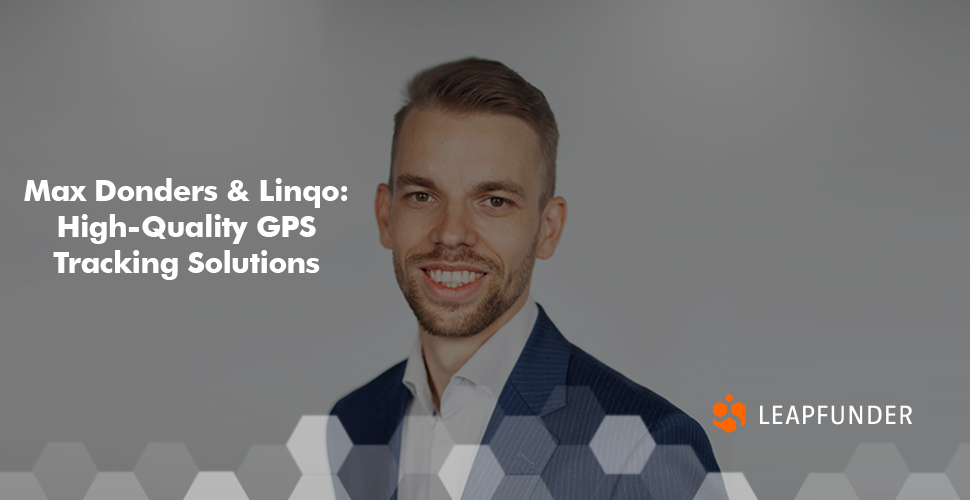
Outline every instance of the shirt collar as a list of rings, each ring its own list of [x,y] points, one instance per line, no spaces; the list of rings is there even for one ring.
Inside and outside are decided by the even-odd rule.
[[[532,331],[538,316],[538,307],[530,294],[525,304],[511,319],[490,337],[452,377],[464,379],[487,390],[494,397],[499,397]],[[412,345],[402,381],[411,393],[421,404],[429,415],[435,411],[421,347],[420,333],[418,333]]]

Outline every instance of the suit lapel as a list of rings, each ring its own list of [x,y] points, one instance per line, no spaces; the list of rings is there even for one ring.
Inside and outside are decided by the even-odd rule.
[[[559,438],[549,431],[542,418],[566,405],[566,380],[570,350],[570,346],[539,305],[539,313],[533,330],[504,388],[486,429],[482,442],[489,447],[480,449],[473,466],[461,500],[475,500],[492,498],[525,499],[531,494],[559,442]]]
[[[532,332],[505,386],[512,385],[533,414],[542,417],[566,405],[566,394],[565,390],[571,346],[552,323],[541,306],[538,306],[538,316]]]
[[[480,448],[468,478],[461,500],[487,500],[493,497],[512,500],[527,499],[537,485],[560,439],[549,431],[542,418],[566,405],[566,380],[570,351],[570,346],[539,305],[536,323],[504,387],[486,429],[482,442],[489,446]],[[400,458],[403,421],[411,395],[402,382],[403,365],[398,376],[392,377],[393,382],[385,387],[377,398],[383,424],[374,429],[375,433],[368,441],[378,443],[387,443],[394,461],[388,464],[387,476],[396,482]],[[397,500],[397,488],[392,486],[390,500]]]
[[[336,473],[342,485],[351,498],[371,498],[385,500],[390,499],[397,486],[398,464],[401,440],[401,425],[410,394],[401,382],[406,364],[402,362],[390,369],[375,380],[352,394],[353,399],[346,403],[342,400],[336,404],[331,415],[336,416],[353,445],[348,452],[341,444],[345,440],[328,438],[327,443],[331,464],[340,464]]]

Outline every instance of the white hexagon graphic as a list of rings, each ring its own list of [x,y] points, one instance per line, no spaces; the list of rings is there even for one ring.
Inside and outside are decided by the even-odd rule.
[[[855,492],[846,475],[842,473],[810,473],[807,477],[796,497],[795,500],[860,500]]]
[[[845,474],[860,500],[883,500],[889,498],[895,498],[906,480],[909,470],[896,446],[891,443],[863,443],[858,446],[847,466]]]
[[[897,500],[960,500],[959,496],[951,484],[945,473],[910,473],[896,499]]]
[[[290,496],[288,500],[349,500],[350,498],[339,479],[337,475],[315,475],[303,475]]]
[[[188,490],[199,471],[185,444],[180,442],[154,442],[148,444],[139,459],[134,469],[134,473],[144,491],[151,500],[183,500]]]
[[[280,499],[290,496],[302,476],[299,469],[287,448],[281,445],[254,445],[250,449],[243,461],[236,471],[237,478],[249,497],[255,498]]]
[[[698,492],[694,495],[694,500],[758,500],[742,472],[723,472],[721,473],[708,473]]]
[[[89,488],[98,472],[94,463],[83,444],[79,442],[53,442],[46,445],[34,467],[33,472],[49,500],[75,500],[82,497]]]
[[[953,487],[963,500],[970,500],[970,444],[964,443],[958,447],[957,451],[948,466],[946,472]]]
[[[405,474],[398,483],[396,500],[452,500],[452,499],[437,474]]]
[[[455,445],[437,474],[451,499],[490,499],[500,484],[504,474],[501,466],[488,445]],[[465,488],[468,483],[474,484],[475,491],[464,492]]]
[[[244,490],[238,480],[234,472],[230,471],[204,471],[198,473],[184,500],[249,500]]]
[[[5,500],[9,499],[22,500],[48,500],[35,476],[32,472],[0,472],[0,499]]]
[[[648,460],[656,444],[639,415],[606,415],[601,423],[589,445],[604,471],[608,474],[639,474]]]
[[[326,415],[304,415],[298,423],[286,445],[303,474],[336,474],[354,445],[337,417]]]
[[[99,472],[83,500],[150,500],[133,472]]]

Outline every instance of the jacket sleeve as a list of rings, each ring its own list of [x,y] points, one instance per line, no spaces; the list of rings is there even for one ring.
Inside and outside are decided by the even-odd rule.
[[[611,498],[615,500],[654,499],[701,500],[698,493],[706,500],[724,500],[728,498],[719,474],[719,469],[707,436],[700,424],[684,413],[674,413],[657,422],[639,441],[630,455],[624,468],[625,473],[619,476]]]

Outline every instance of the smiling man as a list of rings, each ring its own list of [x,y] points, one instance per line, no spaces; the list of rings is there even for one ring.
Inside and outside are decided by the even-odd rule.
[[[554,196],[558,129],[552,112],[542,92],[500,62],[470,58],[440,65],[419,73],[407,86],[407,102],[395,117],[389,182],[378,187],[374,206],[382,245],[391,250],[397,281],[419,324],[410,357],[337,402],[333,410],[355,446],[348,454],[330,450],[336,474],[351,499],[602,499],[723,497],[717,465],[705,433],[696,422],[662,397],[624,377],[567,341],[529,294],[534,260],[551,258],[563,232],[568,209],[564,198]]]

